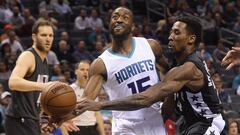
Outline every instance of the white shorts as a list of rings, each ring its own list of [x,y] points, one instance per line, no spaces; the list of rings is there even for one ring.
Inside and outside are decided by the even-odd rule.
[[[166,135],[166,130],[160,113],[158,116],[153,117],[149,118],[146,120],[140,120],[142,121],[136,120],[130,120],[117,118],[113,118],[112,123],[112,135]]]

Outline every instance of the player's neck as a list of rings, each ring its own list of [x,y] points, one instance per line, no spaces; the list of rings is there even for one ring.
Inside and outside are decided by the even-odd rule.
[[[184,62],[186,58],[194,52],[194,48],[187,48],[186,50],[177,54],[175,54],[175,57],[178,64],[180,64]]]
[[[112,42],[113,47],[112,45],[112,51],[116,53],[125,54],[127,55],[131,52],[132,48],[132,37],[130,37],[125,40],[117,40],[113,39]]]
[[[41,59],[43,61],[46,57],[47,53],[39,50],[39,48],[38,50],[36,46],[33,46],[34,49],[37,53]]]
[[[85,88],[87,83],[87,81],[85,80],[80,79],[76,81],[76,84],[81,88]]]

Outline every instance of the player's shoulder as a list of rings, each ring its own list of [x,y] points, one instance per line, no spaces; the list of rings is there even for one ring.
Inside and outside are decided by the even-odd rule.
[[[100,58],[98,58],[94,60],[91,64],[90,69],[90,73],[93,74],[105,74],[106,72],[106,68],[104,63],[102,59]]]
[[[19,55],[19,59],[22,58],[27,58],[28,60],[34,58],[34,54],[30,51],[27,50],[23,52]]]
[[[159,41],[158,41],[154,39],[147,39],[148,43],[152,46],[159,46],[160,45]]]

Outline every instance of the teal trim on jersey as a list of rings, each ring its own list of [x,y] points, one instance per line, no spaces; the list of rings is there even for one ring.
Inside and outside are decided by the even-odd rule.
[[[131,58],[135,50],[136,44],[136,42],[134,38],[132,38],[132,49],[129,55],[125,55],[113,52],[112,49],[113,48],[106,49],[112,54],[120,57]]]

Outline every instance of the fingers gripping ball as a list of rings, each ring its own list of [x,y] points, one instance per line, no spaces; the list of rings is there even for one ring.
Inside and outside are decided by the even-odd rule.
[[[41,99],[41,105],[44,112],[49,115],[55,117],[63,117],[67,115],[72,112],[76,105],[77,101],[75,93],[73,89],[68,85],[64,83],[58,82],[54,82],[52,83],[46,87],[46,89],[42,92]]]

